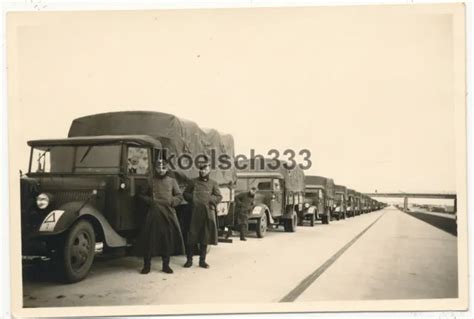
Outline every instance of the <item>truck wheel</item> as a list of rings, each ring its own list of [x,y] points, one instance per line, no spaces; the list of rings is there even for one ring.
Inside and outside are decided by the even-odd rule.
[[[66,237],[62,251],[61,264],[65,282],[72,283],[80,281],[86,277],[90,269],[93,262],[95,250],[95,234],[92,225],[87,220],[81,220],[72,226]]]
[[[267,229],[267,217],[265,211],[257,222],[256,229],[256,233],[258,238],[262,238],[265,236]]]
[[[315,214],[311,214],[310,217],[310,226],[313,227],[315,226],[315,223],[316,219]]]

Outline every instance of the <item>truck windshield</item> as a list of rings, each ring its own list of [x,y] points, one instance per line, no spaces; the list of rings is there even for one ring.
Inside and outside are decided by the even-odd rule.
[[[236,191],[241,192],[250,190],[251,187],[255,187],[260,191],[271,190],[272,188],[272,180],[269,178],[239,178],[237,181],[236,187]]]
[[[118,173],[120,170],[120,155],[121,145],[92,145],[90,146],[49,146],[33,147],[32,152],[32,156],[30,166],[30,173]]]
[[[344,199],[344,195],[342,194],[336,194],[336,203],[339,205],[343,203]]]
[[[319,198],[319,193],[317,192],[306,192],[305,195],[305,197],[311,198],[315,198],[315,199]]]

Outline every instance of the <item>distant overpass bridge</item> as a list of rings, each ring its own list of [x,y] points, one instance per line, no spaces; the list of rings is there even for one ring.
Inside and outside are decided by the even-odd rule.
[[[365,195],[372,197],[400,198],[404,198],[404,209],[406,210],[408,207],[408,198],[413,198],[436,199],[452,199],[454,202],[454,212],[457,212],[457,193],[406,193],[400,192],[398,193],[365,193]]]

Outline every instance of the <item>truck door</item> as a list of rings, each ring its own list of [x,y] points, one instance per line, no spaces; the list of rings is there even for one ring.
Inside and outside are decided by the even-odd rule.
[[[145,214],[147,207],[143,201],[138,199],[135,195],[139,193],[152,196],[152,184],[153,168],[151,162],[151,151],[148,147],[132,146],[128,146],[126,153],[127,164],[126,162],[128,185],[128,189],[124,190],[129,194],[122,204],[128,208],[121,210],[121,221],[122,229],[134,229],[138,226]]]
[[[282,187],[281,183],[279,179],[272,179],[272,193],[273,193],[270,205],[271,212],[273,217],[277,217],[282,215],[283,211],[283,194]]]

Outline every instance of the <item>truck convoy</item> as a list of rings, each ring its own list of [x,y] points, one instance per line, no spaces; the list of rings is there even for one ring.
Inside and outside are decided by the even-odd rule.
[[[235,162],[233,137],[211,129],[203,130],[194,122],[181,119],[173,115],[159,112],[115,112],[91,115],[75,119],[71,124],[67,138],[28,141],[30,156],[28,171],[20,180],[21,196],[22,256],[46,256],[52,260],[63,280],[67,282],[76,282],[86,278],[93,262],[97,243],[102,243],[104,252],[124,251],[133,245],[144,219],[145,207],[136,198],[136,194],[151,188],[155,162],[159,159],[168,159],[180,187],[184,188],[191,178],[198,176],[198,170],[192,161],[202,154],[211,159],[222,157],[229,163],[228,167],[214,167],[211,178],[218,182],[224,200],[215,208],[220,228],[232,228],[234,223],[233,212],[235,192],[247,191],[252,185],[258,189],[249,222],[259,237],[264,237],[268,227],[283,226],[286,232],[295,232],[297,225],[306,220],[314,227],[316,217],[327,225],[332,215],[342,218],[355,215],[360,209],[355,191],[342,186],[336,186],[332,179],[316,176],[304,176],[304,172],[298,167],[287,169],[284,161],[278,161],[278,169],[269,169],[269,160],[251,160]],[[177,209],[184,236],[189,225],[189,205],[184,201]],[[384,205],[375,201],[373,207],[380,209]],[[249,164],[241,170],[242,164]]]

